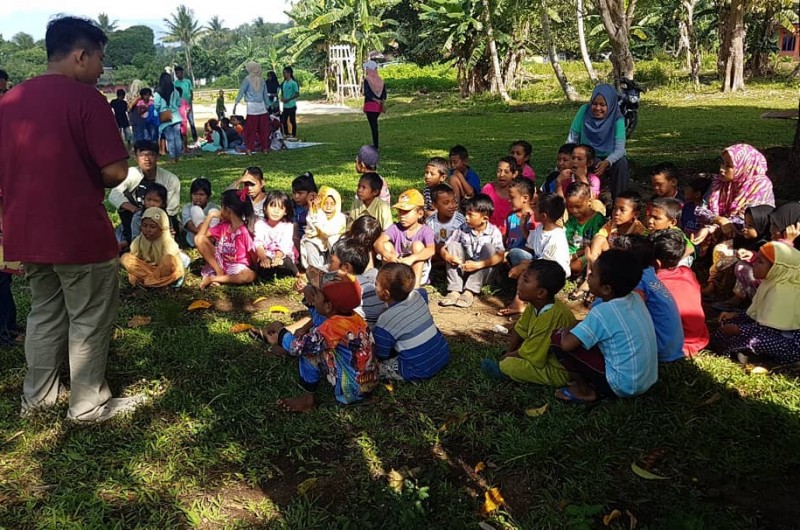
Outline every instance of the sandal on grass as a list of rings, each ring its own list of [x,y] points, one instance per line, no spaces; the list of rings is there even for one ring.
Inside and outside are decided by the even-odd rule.
[[[559,389],[555,396],[558,399],[563,402],[571,404],[588,404],[592,403],[597,400],[588,400],[582,399],[574,395],[569,388],[566,386]],[[560,392],[562,397],[559,396],[558,392]]]
[[[439,301],[439,305],[443,307],[448,307],[456,305],[456,304],[460,297],[459,293],[455,291],[450,291],[446,296],[446,297]]]
[[[474,294],[470,291],[464,291],[459,297],[457,301],[455,302],[455,306],[461,308],[468,308],[472,306],[474,302]]]

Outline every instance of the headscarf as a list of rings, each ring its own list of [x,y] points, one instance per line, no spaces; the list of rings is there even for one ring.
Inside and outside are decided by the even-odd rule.
[[[767,163],[765,157],[755,148],[747,144],[736,144],[725,149],[733,161],[734,176],[732,182],[725,182],[717,175],[711,186],[708,201],[708,209],[716,215],[724,217],[743,217],[745,207],[766,204],[773,206],[775,205],[772,183],[767,174]]]
[[[310,207],[307,218],[306,235],[311,238],[317,238],[317,230],[320,230],[327,235],[327,245],[323,245],[325,250],[329,249],[338,240],[340,235],[345,231],[347,218],[341,213],[341,198],[339,192],[332,187],[322,186],[319,190],[315,198]],[[330,216],[322,210],[322,206],[327,197],[333,198],[335,204],[334,211]]]
[[[774,225],[779,232],[784,232],[788,227],[800,222],[800,202],[795,201],[784,204],[773,210],[769,217],[769,222]]]
[[[585,106],[582,136],[582,142],[590,145],[597,151],[603,153],[610,153],[614,151],[615,145],[616,122],[622,117],[619,107],[617,93],[613,86],[606,84],[598,84],[593,91],[589,104]],[[605,99],[608,109],[606,116],[601,119],[595,118],[591,112],[591,102],[599,95]]]
[[[259,92],[264,82],[262,75],[262,66],[254,61],[251,61],[246,64],[245,68],[248,73],[247,78],[251,87],[255,92]]]
[[[771,223],[770,219],[774,208],[769,205],[759,205],[746,208],[745,213],[750,214],[753,220],[753,227],[756,231],[757,235],[755,239],[748,239],[741,236],[734,237],[734,247],[748,249],[756,252],[761,246],[770,241],[771,237],[771,232],[770,227]]]
[[[774,262],[766,277],[759,286],[746,314],[761,325],[782,331],[791,331],[800,330],[800,306],[797,302],[800,297],[800,252],[792,247],[781,242],[770,242],[764,246],[767,253],[774,251]]]
[[[150,219],[157,223],[161,231],[161,236],[151,242],[141,234],[134,239],[131,245],[131,254],[152,265],[158,265],[163,258],[168,255],[178,256],[180,250],[173,238],[170,231],[169,218],[165,211],[159,208],[148,208],[142,216],[142,222],[146,219]]]
[[[126,100],[129,106],[140,97],[139,91],[143,88],[143,83],[140,79],[135,79],[131,82],[128,93],[126,96]]]
[[[384,89],[385,85],[384,81],[378,73],[378,65],[375,61],[369,60],[363,64],[365,72],[365,78],[373,93],[378,97],[380,97]]]

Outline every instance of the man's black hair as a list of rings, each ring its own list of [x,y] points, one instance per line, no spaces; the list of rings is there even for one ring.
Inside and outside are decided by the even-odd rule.
[[[91,52],[102,50],[108,41],[108,38],[102,30],[91,21],[84,18],[66,16],[52,20],[48,25],[45,37],[46,52],[48,61],[54,61],[59,60],[77,48],[83,48]]]
[[[134,143],[134,152],[138,153],[142,151],[149,151],[154,153],[158,156],[159,150],[157,145],[155,142],[148,140],[139,140]]]

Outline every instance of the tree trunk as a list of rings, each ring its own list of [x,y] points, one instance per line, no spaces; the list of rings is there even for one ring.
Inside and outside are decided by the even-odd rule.
[[[583,0],[577,0],[577,27],[581,54],[584,65],[591,81],[596,83],[598,79],[588,52],[585,35],[584,24],[584,7]]]
[[[492,67],[491,80],[492,90],[498,92],[504,101],[509,102],[512,100],[507,92],[501,71],[500,64],[491,18],[490,8],[488,0],[482,0],[484,11],[484,20]]]
[[[530,32],[530,19],[526,17],[522,23],[516,27],[513,39],[512,50],[507,56],[503,64],[504,77],[506,89],[513,90],[520,86],[519,82],[522,63],[526,54],[526,44],[528,40]]]
[[[627,9],[625,5],[625,0],[597,0],[597,4],[604,27],[608,35],[612,50],[611,57],[612,66],[615,83],[618,87],[621,79],[632,79],[634,74],[634,61],[630,47],[630,32],[636,5],[636,0],[628,0]]]
[[[724,78],[722,88],[723,92],[733,92],[739,90],[744,89],[744,46],[745,36],[744,13],[744,0],[731,0],[730,10],[725,25],[727,47],[727,51],[724,62]]]
[[[192,81],[192,86],[196,85],[191,59],[191,52],[190,47],[188,43],[184,43],[184,52],[186,63],[186,68]]]
[[[800,163],[800,119],[798,119],[794,138],[793,143],[792,151],[793,159],[795,163]],[[798,113],[800,117],[800,103],[798,106]]]
[[[550,21],[545,0],[541,0],[541,18],[542,34],[547,48],[548,54],[554,73],[557,78],[566,97],[571,102],[575,102],[579,100],[579,96],[574,88],[569,82],[559,62],[556,48],[551,36]]]
[[[698,0],[682,0],[683,14],[686,20],[682,21],[685,28],[686,35],[687,55],[687,67],[690,73],[690,79],[695,85],[699,85],[700,79],[701,57],[695,29],[693,21],[694,11]]]

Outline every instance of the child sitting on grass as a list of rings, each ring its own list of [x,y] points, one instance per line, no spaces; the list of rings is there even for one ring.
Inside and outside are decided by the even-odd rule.
[[[430,189],[431,199],[436,210],[434,214],[428,217],[425,221],[426,225],[433,230],[435,246],[435,253],[432,259],[432,263],[442,263],[441,258],[441,249],[454,231],[460,228],[466,221],[464,215],[458,210],[459,206],[456,200],[454,192],[450,186],[446,184],[440,184]]]
[[[269,191],[264,204],[265,212],[265,220],[257,220],[254,227],[254,244],[257,261],[257,275],[264,279],[270,280],[277,276],[298,276],[293,238],[294,232],[293,215],[290,198],[283,191]]]
[[[664,162],[653,167],[650,174],[650,179],[654,194],[652,199],[663,198],[669,198],[677,200],[682,208],[684,200],[682,195],[678,187],[678,178],[679,172],[677,167],[672,163],[668,162]]]
[[[526,270],[519,278],[517,284],[517,295],[521,301],[529,304],[511,331],[509,344],[505,353],[498,362],[492,359],[483,359],[482,368],[488,375],[498,378],[509,378],[517,382],[532,383],[555,386],[562,386],[568,383],[569,377],[565,369],[549,351],[551,334],[557,329],[570,328],[575,324],[575,319],[570,309],[560,301],[556,301],[555,296],[565,286],[566,276],[563,270],[557,263],[547,260],[536,260],[530,262]]]
[[[346,217],[341,212],[341,197],[337,190],[327,186],[322,186],[319,190],[311,204],[300,246],[301,263],[304,268],[311,266],[319,268],[323,267],[331,248],[336,242],[344,231],[347,223]]]
[[[692,357],[709,344],[709,333],[706,323],[704,310],[702,306],[701,287],[692,269],[680,264],[685,252],[686,245],[685,236],[680,232],[673,230],[659,230],[648,235],[654,247],[654,261],[657,277],[672,295],[677,305],[684,334],[683,352],[686,357]]]
[[[589,145],[579,144],[573,150],[569,167],[561,172],[557,180],[556,193],[564,198],[567,189],[570,184],[574,182],[582,182],[590,186],[592,199],[598,199],[600,195],[600,178],[590,171],[595,162],[595,150]]]
[[[762,281],[746,313],[725,312],[720,315],[720,329],[713,334],[712,343],[716,352],[746,361],[752,356],[783,365],[800,361],[800,283],[800,251],[784,243],[771,241],[761,247],[753,264],[753,276]]]
[[[530,159],[532,152],[532,146],[529,142],[522,140],[518,140],[511,144],[509,151],[509,156],[512,156],[516,161],[520,176],[529,180],[535,183],[536,178],[536,174],[534,170],[530,165]]]
[[[349,404],[361,401],[376,387],[378,374],[377,365],[373,355],[373,345],[369,328],[364,320],[355,310],[361,303],[361,288],[353,278],[345,274],[328,273],[311,280],[308,291],[312,296],[312,302],[316,312],[325,319],[319,325],[311,327],[307,333],[294,337],[286,337],[292,333],[285,328],[267,332],[267,341],[271,344],[291,343],[289,354],[299,358],[300,385],[305,391],[301,396],[278,400],[278,406],[287,412],[304,412],[312,409],[316,404],[315,394],[320,380],[327,380],[334,387],[334,396],[339,403]]]
[[[426,219],[436,213],[436,209],[432,195],[432,189],[445,183],[448,176],[448,170],[449,166],[446,159],[439,157],[434,157],[429,159],[425,167],[424,174],[424,185],[423,194],[425,202],[425,211]]]
[[[462,206],[465,200],[470,198],[481,191],[480,179],[478,175],[469,165],[469,155],[467,149],[461,145],[456,145],[451,148],[449,152],[450,172],[449,184],[454,191],[457,203]]]
[[[441,331],[436,327],[428,305],[428,296],[425,289],[415,289],[415,274],[408,265],[401,263],[387,263],[380,270],[377,277],[377,296],[389,306],[379,317],[373,332],[375,344],[375,354],[379,361],[379,375],[380,379],[412,381],[427,379],[437,374],[449,362],[449,347]]]
[[[180,255],[180,249],[170,233],[169,219],[165,211],[159,208],[149,208],[142,214],[141,234],[132,241],[130,252],[121,256],[120,263],[128,273],[128,280],[132,286],[140,286],[148,288],[156,288],[171,285],[182,279],[184,275],[184,267]]]
[[[581,182],[573,182],[568,187],[565,195],[566,209],[569,215],[565,227],[565,234],[568,242],[570,255],[570,269],[571,277],[580,277],[585,272],[587,264],[586,252],[593,238],[606,223],[605,218],[591,207],[593,202],[591,190],[588,184]]]
[[[696,214],[696,209],[703,206],[705,196],[711,184],[711,180],[703,177],[693,178],[684,188],[684,193],[685,201],[682,210],[680,222],[680,226],[685,233],[691,238],[702,228],[702,224]]]
[[[124,236],[124,226],[122,223],[116,228],[115,233],[120,251],[126,250],[134,239],[140,235],[141,229],[142,216],[144,211],[149,208],[157,208],[166,209],[168,189],[160,183],[154,182],[148,182],[145,184],[140,184],[133,193],[140,194],[142,207],[133,214],[130,221],[131,240],[127,241]]]
[[[479,193],[466,201],[466,221],[459,229],[455,230],[440,251],[441,258],[446,263],[448,295],[438,303],[444,307],[455,306],[461,308],[468,308],[474,303],[474,294],[479,294],[483,286],[489,283],[493,271],[505,258],[501,231],[488,221],[494,210],[493,203],[489,197]]]
[[[557,152],[556,167],[546,178],[540,189],[541,193],[557,193],[557,181],[559,176],[563,171],[571,168],[573,150],[578,145],[573,143],[566,143],[559,147]]]
[[[295,232],[294,239],[297,250],[300,251],[300,241],[305,231],[309,211],[318,191],[312,172],[307,172],[295,178],[292,182],[292,195],[294,216],[293,221],[295,228]]]
[[[535,183],[527,178],[517,177],[510,183],[508,192],[512,210],[511,214],[507,217],[504,231],[505,247],[507,251],[515,248],[524,248],[530,231],[536,228],[533,209],[537,200]]]
[[[360,176],[355,200],[348,216],[348,222],[351,223],[363,215],[369,215],[375,218],[384,230],[388,228],[393,222],[391,208],[388,203],[379,198],[381,192],[382,180],[378,174],[373,172],[368,172]]]
[[[213,210],[219,211],[220,207],[209,200],[212,195],[212,190],[210,181],[205,178],[201,177],[193,180],[190,186],[190,197],[191,201],[185,205],[182,210],[181,217],[185,234],[185,239],[188,246],[193,248],[195,244],[194,238],[200,225],[209,213]],[[215,222],[210,226],[215,226],[219,219],[215,219]]]
[[[643,298],[654,325],[657,341],[658,361],[663,362],[670,362],[683,358],[683,350],[684,334],[678,307],[672,295],[658,278],[653,267],[654,255],[653,243],[644,235],[622,235],[615,242],[614,247],[628,251],[643,268],[642,276],[635,289]],[[595,305],[603,302],[596,300]]]
[[[254,251],[253,233],[255,217],[246,187],[241,190],[226,190],[221,197],[222,211],[211,211],[199,228],[194,240],[198,250],[207,263],[201,272],[203,278],[200,285],[201,289],[222,284],[250,284],[256,279],[256,274],[250,267],[250,253]],[[214,219],[222,220],[215,227],[210,226]],[[216,246],[212,241],[216,241]]]
[[[361,305],[354,310],[363,317],[370,329],[374,328],[379,316],[386,310],[386,305],[378,296],[376,292],[376,282],[378,271],[372,264],[370,257],[373,242],[363,241],[356,237],[351,236],[340,239],[332,248],[329,262],[327,267],[329,272],[336,272],[340,271],[354,276],[361,287]]]
[[[671,229],[683,235],[682,229],[678,226],[682,210],[682,205],[679,199],[658,197],[653,199],[649,206],[646,218],[646,225],[648,234],[658,230]],[[685,235],[686,239],[686,247],[683,265],[691,266],[694,260],[695,247]]]
[[[393,207],[398,210],[399,221],[387,228],[375,244],[374,249],[382,258],[383,263],[404,263],[412,268],[416,279],[414,285],[415,289],[427,283],[430,270],[430,260],[435,251],[434,235],[432,229],[421,222],[424,218],[424,199],[421,193],[413,188],[401,194],[397,203]]]
[[[588,281],[592,294],[606,302],[592,308],[585,319],[571,329],[554,333],[552,340],[555,355],[569,373],[571,381],[555,393],[557,398],[568,402],[585,403],[612,396],[631,397],[645,393],[658,379],[657,343],[653,323],[642,297],[633,290],[641,279],[642,270],[636,258],[626,251],[612,248],[600,255],[589,272]]]
[[[528,237],[526,248],[522,249],[518,248],[510,250],[506,256],[511,267],[508,277],[516,279],[526,270],[530,261],[536,259],[544,259],[555,261],[568,275],[570,271],[570,264],[569,247],[564,229],[557,224],[564,214],[565,206],[563,198],[555,194],[545,194],[539,199],[535,211],[535,217],[538,224]],[[525,308],[525,303],[516,296],[511,304],[496,313],[501,316],[509,316],[522,313]]]

